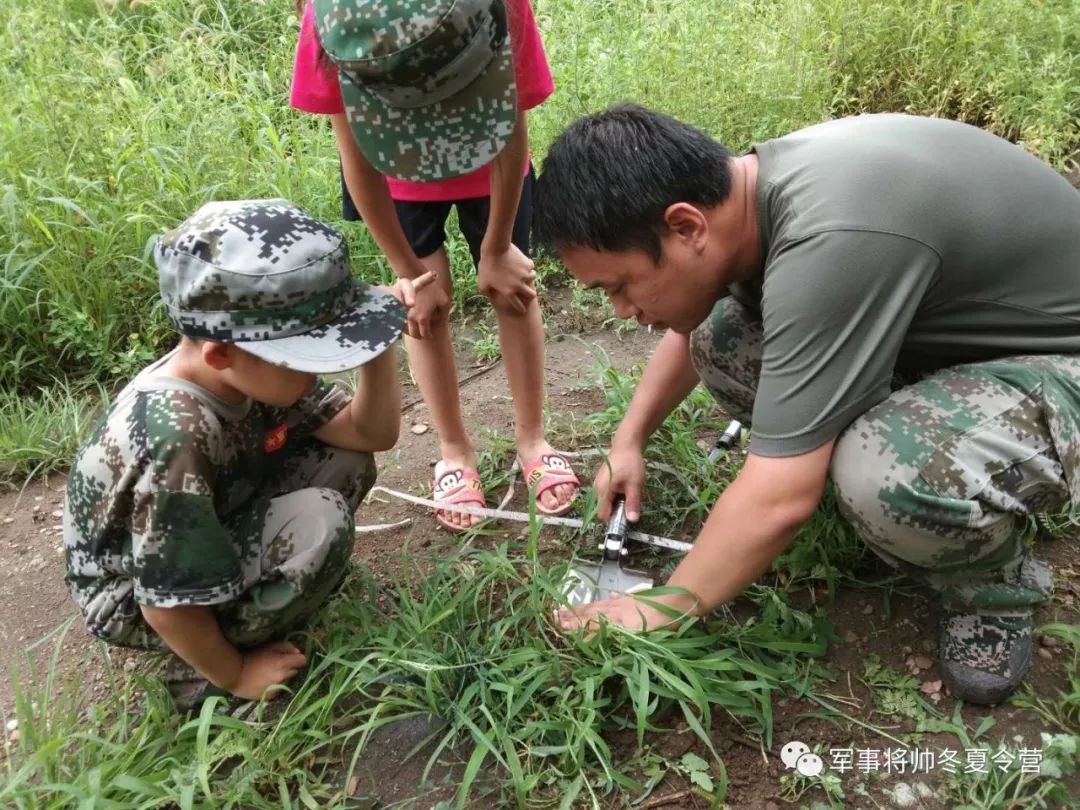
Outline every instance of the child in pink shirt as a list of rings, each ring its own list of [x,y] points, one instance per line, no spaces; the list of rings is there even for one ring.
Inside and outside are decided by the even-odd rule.
[[[533,175],[528,153],[526,114],[555,90],[529,0],[443,0],[384,4],[349,0],[313,0],[304,4],[290,100],[297,109],[330,116],[342,164],[343,208],[346,217],[361,215],[398,277],[413,278],[433,269],[440,280],[419,293],[409,315],[406,343],[413,372],[438,432],[441,457],[435,468],[434,499],[449,504],[483,505],[475,448],[463,422],[448,319],[452,284],[443,228],[451,207],[457,207],[459,224],[478,270],[478,286],[495,307],[501,349],[513,400],[518,458],[542,514],[563,514],[571,508],[580,486],[566,459],[553,451],[543,435],[543,329],[532,261],[528,257]],[[435,518],[454,531],[469,529],[478,518],[437,509]]]

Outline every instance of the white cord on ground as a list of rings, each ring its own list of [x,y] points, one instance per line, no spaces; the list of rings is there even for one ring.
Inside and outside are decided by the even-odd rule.
[[[516,458],[512,466],[508,488],[496,508],[448,504],[415,496],[378,485],[372,488],[371,493],[378,491],[402,500],[441,511],[453,512],[493,519],[525,523],[531,523],[531,518],[527,513],[512,511],[505,508],[513,497],[518,473],[521,468]],[[631,530],[626,535],[630,539],[650,545],[686,553],[692,548],[692,544],[661,536]],[[580,529],[584,527],[581,519],[549,516],[537,513],[536,520],[545,525],[556,525]],[[355,527],[357,533],[371,533],[399,527],[410,523],[409,518],[395,523]],[[595,448],[579,451],[557,451],[563,456],[574,458],[604,454],[603,450]],[[660,462],[648,462],[646,466],[678,476],[678,471],[670,465]],[[690,486],[690,492],[695,498],[699,497],[697,490]],[[736,422],[731,422],[737,430],[741,429]]]
[[[408,525],[412,522],[410,518],[407,518],[394,523],[374,524],[358,526],[354,529],[357,534],[372,533],[393,529]]]
[[[442,511],[450,511],[487,518],[524,523],[530,523],[530,517],[527,513],[507,510],[465,505],[451,505],[397,491],[381,486],[376,486],[371,489],[372,494],[377,491],[414,504]],[[629,539],[658,547],[684,552],[688,552],[692,547],[690,543],[632,530],[627,533]],[[546,516],[538,513],[535,519],[545,525],[554,525],[580,529],[584,526],[582,519]],[[369,527],[358,527],[357,532],[365,530]]]

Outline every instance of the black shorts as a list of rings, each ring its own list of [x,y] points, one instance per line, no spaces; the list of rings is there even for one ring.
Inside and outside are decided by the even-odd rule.
[[[395,201],[395,207],[400,224],[411,247],[418,258],[424,258],[433,254],[446,242],[445,223],[452,207],[457,206],[459,227],[468,245],[474,264],[479,262],[481,243],[486,231],[490,207],[490,197],[483,197],[449,201],[429,202]],[[531,220],[534,177],[534,169],[530,162],[529,172],[524,181],[512,233],[512,241],[525,255],[529,255],[529,232]],[[342,175],[342,218],[347,221],[360,221],[361,217],[348,192]]]

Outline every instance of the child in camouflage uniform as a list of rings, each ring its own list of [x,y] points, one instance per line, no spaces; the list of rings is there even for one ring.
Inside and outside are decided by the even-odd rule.
[[[400,399],[393,346],[401,331],[416,287],[431,280],[400,283],[389,293],[354,280],[342,236],[283,200],[209,203],[157,242],[155,255],[166,312],[182,336],[177,348],[142,371],[119,395],[76,458],[68,485],[64,524],[68,584],[92,634],[112,644],[145,649],[168,649],[194,669],[185,690],[191,701],[208,682],[241,698],[255,699],[293,676],[306,659],[295,646],[281,639],[319,608],[342,580],[354,539],[353,513],[376,478],[372,451],[390,449],[398,436]],[[356,395],[315,376],[358,367]]]

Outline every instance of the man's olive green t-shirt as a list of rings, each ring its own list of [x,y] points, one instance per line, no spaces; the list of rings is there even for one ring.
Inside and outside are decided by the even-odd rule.
[[[1080,353],[1080,194],[1062,177],[1018,146],[971,126],[945,120],[893,115],[868,115],[827,122],[754,147],[759,161],[756,196],[764,265],[759,277],[731,287],[732,296],[762,315],[764,336],[762,369],[753,412],[751,451],[763,456],[790,456],[807,452],[837,436],[852,420],[889,395],[894,371],[909,379],[951,365],[1021,354]]]

